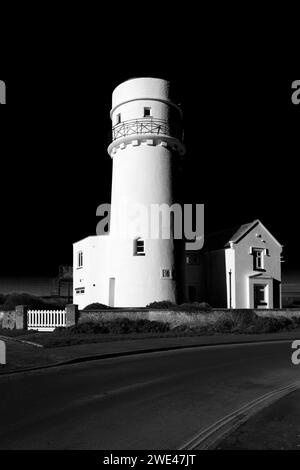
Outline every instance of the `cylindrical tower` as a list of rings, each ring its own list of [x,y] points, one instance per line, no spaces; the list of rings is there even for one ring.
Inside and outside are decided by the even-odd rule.
[[[172,99],[172,90],[168,81],[155,78],[135,78],[122,83],[114,90],[113,95],[111,115],[113,130],[112,142],[109,146],[108,151],[113,160],[112,194],[110,230],[110,281],[109,304],[118,307],[142,307],[151,302],[166,300],[177,301],[180,288],[180,274],[176,267],[177,250],[172,231],[169,239],[153,237],[151,222],[151,208],[166,205],[170,207],[177,202],[174,187],[174,174],[179,156],[186,153],[182,140],[181,110]],[[137,215],[137,205],[146,211],[148,223],[134,225],[132,216]],[[129,235],[126,227],[127,223],[132,227]],[[142,217],[138,220],[146,220]]]

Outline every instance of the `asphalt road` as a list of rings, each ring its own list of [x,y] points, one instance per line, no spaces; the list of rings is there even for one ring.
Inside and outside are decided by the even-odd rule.
[[[102,449],[106,450],[123,449],[177,449],[201,430],[261,395],[300,379],[300,366],[293,366],[291,360],[291,340],[278,343],[267,343],[208,347],[148,354],[89,362],[78,365],[68,366],[24,374],[0,377],[0,449]]]

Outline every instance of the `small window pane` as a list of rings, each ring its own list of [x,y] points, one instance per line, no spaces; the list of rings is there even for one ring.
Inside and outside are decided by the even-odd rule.
[[[137,255],[141,255],[145,254],[145,251],[144,240],[138,239],[139,240],[135,240],[135,254]]]
[[[144,117],[151,116],[151,108],[147,107],[145,107],[144,110]]]

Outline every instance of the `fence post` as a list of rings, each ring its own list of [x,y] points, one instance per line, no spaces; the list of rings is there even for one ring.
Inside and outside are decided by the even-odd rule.
[[[15,309],[16,319],[16,329],[27,329],[27,314],[28,306],[20,305],[18,307],[17,305]]]
[[[0,341],[0,364],[5,365],[6,363],[6,345],[4,341]]]
[[[78,305],[74,304],[68,304],[66,307],[66,327],[69,327],[74,325],[77,323],[78,315]]]

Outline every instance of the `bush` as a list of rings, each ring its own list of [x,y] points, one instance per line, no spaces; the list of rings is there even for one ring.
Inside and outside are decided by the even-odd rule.
[[[176,305],[176,310],[189,311],[209,311],[213,308],[206,302],[195,302],[189,303],[191,302],[187,303],[184,303],[177,306]]]
[[[208,324],[198,325],[193,324],[189,324],[185,323],[187,324],[182,324],[178,325],[173,328],[172,327],[172,332],[180,333],[193,334],[205,334],[210,333],[212,332],[209,325]]]
[[[132,320],[125,318],[117,318],[113,320],[97,322],[86,322],[78,324],[68,328],[57,328],[55,332],[62,335],[85,334],[118,334],[141,333],[157,333],[168,332],[170,328],[168,323],[146,320],[148,319]]]
[[[99,310],[108,309],[111,308],[106,305],[99,303],[93,303],[88,305],[82,310]]]
[[[15,307],[19,305],[25,305],[31,308],[42,309],[50,309],[48,308],[59,309],[65,306],[65,302],[48,300],[39,297],[24,293],[13,293],[7,295],[4,302],[3,306],[3,310],[6,311],[15,310]]]
[[[296,327],[300,326],[300,316],[292,316],[291,319],[295,327]]]
[[[257,318],[254,324],[254,328],[257,332],[266,333],[273,333],[284,330],[289,330],[294,327],[293,326],[293,321],[286,317],[281,316],[277,317],[257,317]]]
[[[168,309],[176,306],[177,305],[168,300],[164,300],[166,301],[156,301],[149,303],[146,307],[146,308],[159,309]]]
[[[216,322],[211,325],[210,329],[218,333],[228,333],[232,332],[232,330],[236,329],[236,326],[233,319],[228,316],[224,316],[217,319]]]
[[[234,312],[225,312],[212,323],[205,323],[201,325],[190,324],[185,324],[179,325],[172,329],[172,331],[187,333],[204,334],[215,334],[232,334],[239,333],[250,334],[273,333],[281,331],[287,331],[300,326],[300,318],[296,317],[288,318],[283,316],[273,317],[263,317],[259,316],[254,312],[250,310],[238,310]]]
[[[258,317],[256,313],[252,310],[236,310],[229,313],[228,314],[233,322],[235,330],[236,329],[240,329],[242,330],[254,324]]]
[[[108,327],[107,327],[102,323],[104,322],[99,323],[91,322],[87,322],[83,323],[79,323],[68,328],[56,328],[54,333],[63,334],[61,335],[78,334],[93,334],[108,333],[109,331]]]

